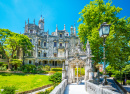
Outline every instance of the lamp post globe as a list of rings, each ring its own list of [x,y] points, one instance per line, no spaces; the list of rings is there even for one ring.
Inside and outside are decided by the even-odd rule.
[[[109,35],[110,29],[111,24],[107,24],[106,22],[103,22],[103,25],[102,23],[99,30],[99,34],[101,38],[105,38]]]

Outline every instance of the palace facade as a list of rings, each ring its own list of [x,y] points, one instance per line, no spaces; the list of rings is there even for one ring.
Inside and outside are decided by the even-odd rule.
[[[29,52],[32,54],[27,54],[23,57],[25,57],[24,62],[25,64],[42,65],[48,65],[52,67],[62,67],[62,63],[70,59],[68,58],[73,58],[75,51],[75,50],[79,51],[81,55],[85,55],[85,54],[81,47],[83,45],[80,42],[79,38],[76,35],[76,28],[72,26],[70,28],[70,34],[68,33],[66,29],[65,24],[63,30],[58,30],[58,26],[56,26],[56,30],[49,35],[49,31],[45,31],[44,28],[44,17],[43,19],[41,15],[41,17],[37,26],[35,23],[35,19],[33,23],[29,23],[29,18],[27,24],[25,20],[25,28],[24,35],[27,35],[29,38],[31,42],[34,46],[33,51]]]

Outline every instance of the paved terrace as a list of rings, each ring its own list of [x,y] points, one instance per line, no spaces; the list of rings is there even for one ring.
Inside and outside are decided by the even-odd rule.
[[[89,94],[85,89],[85,84],[83,80],[78,86],[77,83],[74,83],[67,85],[65,90],[64,94]]]

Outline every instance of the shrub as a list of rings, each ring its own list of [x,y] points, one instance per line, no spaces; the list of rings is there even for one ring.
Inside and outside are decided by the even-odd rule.
[[[78,76],[80,76],[85,75],[85,69],[83,68],[81,68],[81,75],[80,74],[80,68],[78,68]],[[75,68],[75,75],[77,75],[77,68]]]
[[[47,89],[44,91],[37,93],[40,94],[49,94],[54,88],[54,86],[51,86],[51,87]]]
[[[49,80],[55,83],[60,83],[62,78],[62,73],[59,73],[57,72],[53,74],[54,75],[49,76]]]
[[[43,67],[44,66],[41,65],[37,66],[37,70],[35,72],[39,73],[43,73]]]
[[[0,62],[0,66],[4,65],[3,64],[3,62]]]
[[[51,75],[57,72],[53,71],[49,71],[49,73],[48,71],[49,75]]]
[[[43,71],[44,74],[48,74],[50,72],[48,71]]]
[[[26,65],[22,66],[22,68],[23,72],[28,73],[34,73],[36,70],[36,66],[34,65]]]
[[[50,71],[50,66],[49,65],[45,65],[45,69],[46,71]]]
[[[0,71],[4,71],[7,70],[6,66],[0,66]]]
[[[62,71],[62,68],[51,68],[51,71]]]
[[[130,80],[127,80],[127,84],[130,85]]]
[[[7,86],[2,88],[5,89],[0,93],[3,94],[15,94],[15,92],[16,88],[14,86],[10,87],[11,86]]]

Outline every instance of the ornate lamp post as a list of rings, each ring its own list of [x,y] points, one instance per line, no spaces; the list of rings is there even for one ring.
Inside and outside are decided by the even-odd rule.
[[[105,54],[105,40],[108,35],[109,35],[110,29],[111,24],[107,24],[106,22],[103,22],[103,24],[101,24],[99,31],[99,33],[100,37],[104,39],[103,44],[103,53],[104,67],[104,74],[106,75],[105,64],[105,59],[106,61]],[[107,85],[107,83],[106,76],[104,76],[105,80],[104,78],[103,84],[106,85]]]

